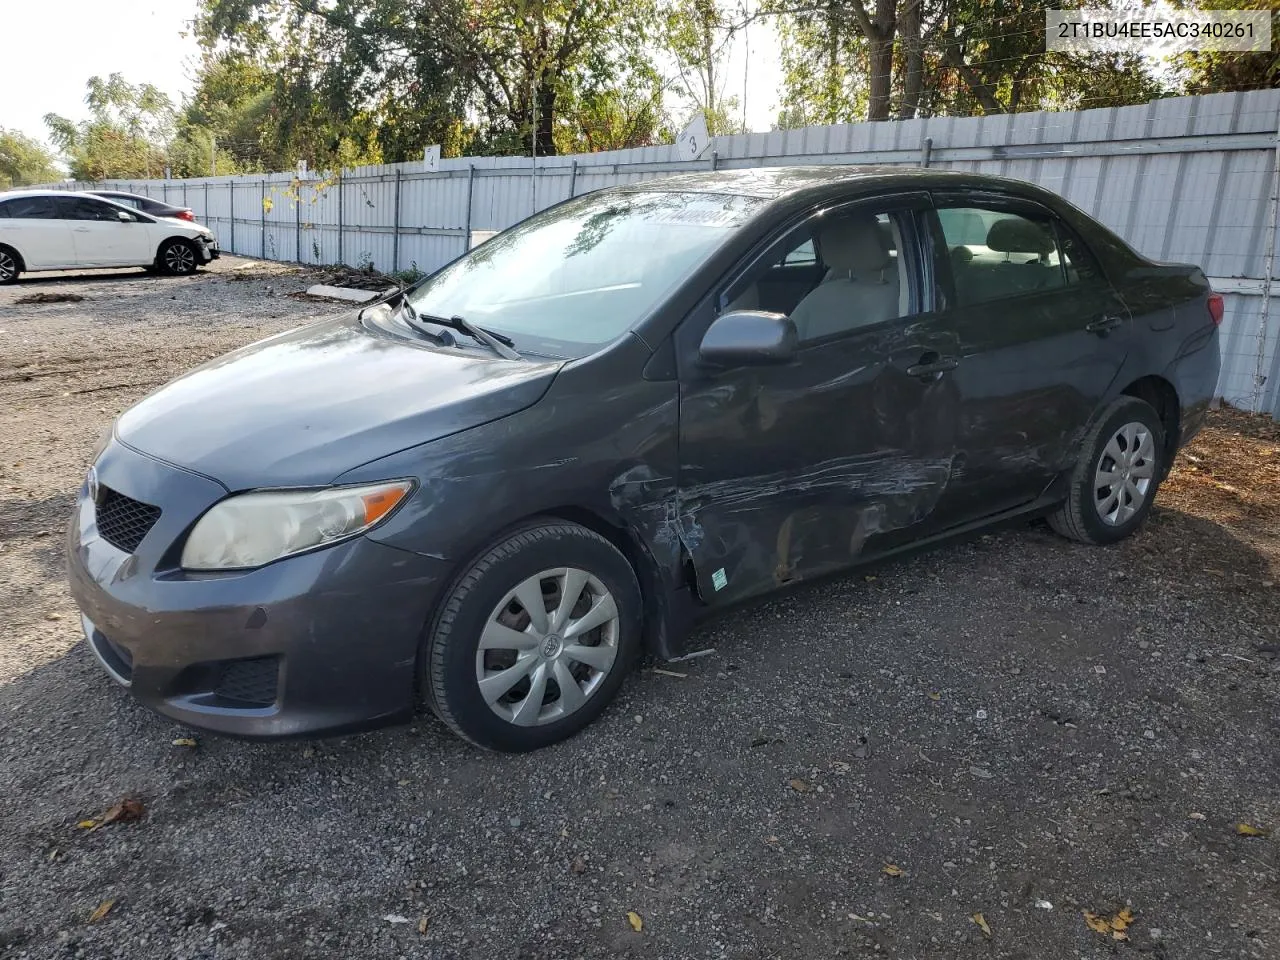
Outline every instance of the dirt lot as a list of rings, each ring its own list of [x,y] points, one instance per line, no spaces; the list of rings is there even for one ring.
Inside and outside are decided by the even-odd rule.
[[[1157,958],[1280,958],[1280,841],[1239,834],[1237,824],[1280,829],[1280,436],[1276,423],[1224,411],[1182,459],[1144,533],[1110,550],[1076,546],[1027,523],[858,576],[807,587],[704,627],[696,644],[716,654],[634,677],[594,729],[559,747],[521,758],[482,754],[447,735],[435,720],[334,742],[258,745],[200,736],[196,747],[173,745],[189,732],[140,708],[105,676],[83,646],[63,583],[60,532],[94,441],[113,416],[154,386],[204,358],[329,311],[285,295],[306,285],[304,274],[230,259],[192,280],[139,276],[33,279],[0,291],[0,672],[0,956],[118,958],[646,957]],[[142,820],[79,828],[126,796],[145,805]],[[17,303],[33,293],[81,295],[79,303]]]

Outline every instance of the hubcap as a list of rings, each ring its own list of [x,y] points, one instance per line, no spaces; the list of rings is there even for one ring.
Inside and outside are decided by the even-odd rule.
[[[6,253],[0,251],[0,280],[7,280],[12,278],[16,271],[16,264],[12,257]]]
[[[190,248],[181,244],[175,244],[170,246],[166,252],[166,264],[172,271],[181,273],[188,272],[194,267],[194,255]]]
[[[599,688],[616,661],[619,635],[619,616],[615,600],[597,577],[578,568],[556,568],[528,577],[507,594],[490,615],[480,637],[476,655],[476,678],[483,699],[499,717],[517,726],[535,726],[557,721],[580,709]]]
[[[1150,430],[1141,422],[1132,422],[1124,425],[1114,434],[1101,453],[1095,472],[1094,495],[1095,506],[1103,522],[1115,526],[1126,523],[1145,503],[1155,476],[1155,446]]]

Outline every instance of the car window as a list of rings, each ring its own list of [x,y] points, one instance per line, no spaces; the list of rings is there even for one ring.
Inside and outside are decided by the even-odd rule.
[[[485,242],[428,279],[409,296],[418,313],[446,317],[456,314],[515,339],[517,350],[561,356],[581,356],[613,340],[642,319],[732,235],[764,201],[744,196],[657,191],[588,194],[544,211]]]
[[[10,217],[9,208],[9,202],[0,202],[0,219],[6,219]]]
[[[56,214],[52,198],[41,196],[13,198],[7,202],[10,217],[20,219],[56,219]]]
[[[968,306],[1063,288],[1068,282],[1053,220],[1047,215],[1041,217],[1002,210],[968,206],[938,209],[937,216],[946,244],[958,305]]]
[[[807,265],[811,266],[817,264],[817,255],[811,238],[806,237],[800,244],[783,257],[782,264],[791,266],[800,265]]]
[[[1055,220],[1059,249],[1065,269],[1068,284],[1089,282],[1102,279],[1103,275],[1098,261],[1083,241],[1065,223]]]
[[[909,214],[860,206],[855,209],[825,213],[812,218],[795,228],[727,286],[719,300],[721,311],[755,309],[786,314],[794,320],[802,342],[818,340],[914,313],[907,261],[899,256]]]
[[[112,221],[119,222],[120,209],[108,203],[83,197],[59,197],[56,202],[58,206],[60,218],[83,221]]]

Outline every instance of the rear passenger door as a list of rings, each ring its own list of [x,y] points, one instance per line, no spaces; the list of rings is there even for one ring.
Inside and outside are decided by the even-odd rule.
[[[1027,200],[999,194],[936,194],[933,222],[937,268],[951,326],[959,337],[960,361],[955,375],[960,401],[955,478],[941,509],[951,521],[962,523],[1028,503],[1042,494],[1058,474],[1072,466],[1081,434],[1120,369],[1128,349],[1130,326],[1128,311],[1079,237],[1048,209]]]
[[[18,251],[27,270],[40,270],[74,265],[75,257],[69,225],[59,218],[52,198],[45,196],[28,196],[9,199],[0,204],[0,240]]]

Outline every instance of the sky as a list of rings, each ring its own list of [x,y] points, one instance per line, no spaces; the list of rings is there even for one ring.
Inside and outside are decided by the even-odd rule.
[[[6,52],[0,58],[0,89],[9,92],[0,102],[0,128],[15,129],[48,143],[43,116],[51,111],[78,121],[88,116],[84,101],[86,80],[119,71],[130,84],[151,83],[169,95],[177,105],[191,88],[198,49],[189,27],[196,13],[196,0],[56,0],[58,40],[56,59],[51,59],[43,42],[50,29],[50,9],[37,3],[0,0]],[[756,21],[745,34],[736,35],[725,65],[726,95],[742,98],[745,69],[748,128],[767,131],[776,118],[780,73],[776,35],[765,21]]]
[[[195,16],[196,0],[56,0],[50,8],[40,3],[0,0],[5,52],[0,58],[0,89],[8,92],[0,102],[0,127],[17,130],[47,142],[47,132],[42,117],[52,111],[76,120],[88,116],[84,101],[86,81],[92,76],[120,72],[130,84],[151,83],[170,95],[177,103],[190,85],[198,48],[188,26]],[[51,29],[57,30],[56,55],[51,57],[46,39]],[[56,24],[50,21],[56,7]]]

